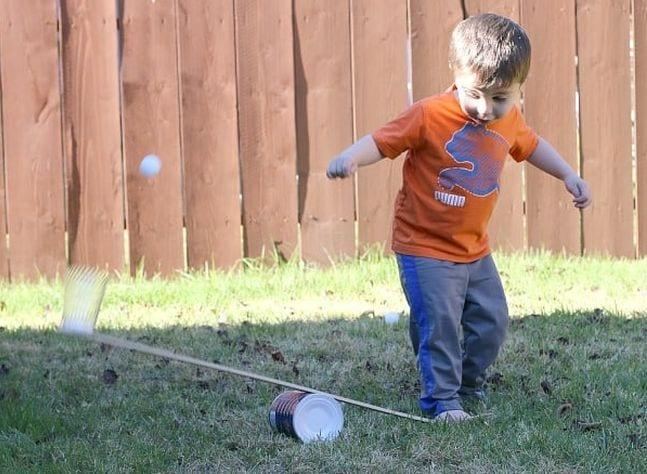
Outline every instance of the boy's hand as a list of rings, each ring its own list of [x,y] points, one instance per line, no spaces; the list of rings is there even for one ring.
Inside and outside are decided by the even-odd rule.
[[[358,167],[357,161],[348,155],[341,154],[330,161],[327,169],[326,176],[330,179],[341,178],[345,178],[356,172]]]
[[[572,194],[574,198],[573,200],[575,207],[582,209],[587,207],[591,202],[591,194],[588,186],[586,182],[576,174],[572,173],[563,180],[567,190]]]

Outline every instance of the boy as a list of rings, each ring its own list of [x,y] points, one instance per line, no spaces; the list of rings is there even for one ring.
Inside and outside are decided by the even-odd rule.
[[[588,186],[551,146],[527,126],[516,104],[530,65],[530,42],[524,30],[512,20],[493,14],[482,14],[464,20],[453,30],[448,61],[456,82],[448,92],[418,101],[397,118],[359,140],[331,161],[326,172],[329,178],[346,178],[362,166],[372,164],[386,157],[393,159],[408,150],[403,167],[403,185],[396,199],[392,244],[397,259],[402,286],[410,308],[410,334],[421,379],[420,407],[434,418],[447,421],[461,421],[471,418],[462,408],[461,397],[482,397],[486,370],[494,361],[503,342],[508,324],[507,304],[499,275],[491,256],[486,228],[499,192],[499,177],[508,152],[518,163],[524,160],[564,182],[577,208],[584,208],[592,202]]]

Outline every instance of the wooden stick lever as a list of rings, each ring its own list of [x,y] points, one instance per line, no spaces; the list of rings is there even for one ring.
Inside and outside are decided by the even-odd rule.
[[[233,368],[199,359],[160,348],[149,346],[144,344],[99,333],[86,334],[84,333],[74,333],[94,341],[122,348],[179,361],[198,366],[213,369],[218,371],[253,379],[309,393],[327,395],[340,402],[360,407],[374,411],[412,420],[428,423],[433,421],[431,419],[389,409],[325,392],[300,385]]]

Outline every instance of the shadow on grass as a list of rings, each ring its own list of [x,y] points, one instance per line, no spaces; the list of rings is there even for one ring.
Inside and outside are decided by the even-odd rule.
[[[91,343],[50,331],[17,330],[0,332],[0,465],[13,469],[111,470],[125,466],[157,470],[176,469],[206,471],[256,466],[261,470],[334,467],[390,466],[394,469],[434,465],[456,468],[538,467],[631,470],[641,462],[640,452],[645,448],[644,420],[646,406],[644,349],[647,332],[646,320],[598,311],[587,313],[557,313],[543,316],[531,315],[512,319],[508,340],[488,379],[488,404],[471,408],[487,414],[486,421],[468,430],[425,425],[345,406],[346,425],[340,440],[328,445],[304,446],[271,432],[266,417],[269,404],[284,388],[182,363]],[[383,406],[417,414],[418,385],[414,358],[408,341],[407,317],[394,326],[386,326],[380,318],[366,315],[357,319],[336,319],[253,325],[148,328],[108,333],[210,361]],[[434,449],[420,451],[420,443],[433,437]],[[484,461],[482,465],[468,464],[475,457]]]

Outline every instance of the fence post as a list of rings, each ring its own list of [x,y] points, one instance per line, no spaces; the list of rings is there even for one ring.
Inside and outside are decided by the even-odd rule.
[[[182,151],[183,155],[188,267],[193,268],[211,266],[229,268],[242,258],[240,188],[238,150],[234,23],[232,0],[214,0],[206,2],[180,0],[178,12],[182,109]]]
[[[582,171],[593,192],[593,205],[583,213],[584,249],[585,253],[606,253],[616,256],[633,257],[633,207],[631,142],[631,93],[629,51],[630,0],[603,2],[591,0],[577,0],[577,15]]]
[[[408,104],[407,76],[407,0],[386,0],[379,2],[364,0],[352,0],[354,77],[355,81],[354,95],[356,139],[370,133],[405,110]],[[394,161],[384,160],[359,171],[357,178],[357,205],[358,239],[361,252],[371,245],[384,244],[388,247],[391,240],[391,227],[395,197],[401,185],[402,157]]]
[[[122,271],[124,251],[124,223],[121,136],[119,116],[119,94],[116,13],[115,2],[97,2],[89,0],[66,0],[61,2],[62,26],[62,51],[64,94],[64,143],[66,170],[68,237],[71,264],[88,264]]]
[[[353,179],[329,181],[325,174],[328,161],[353,142],[352,115],[350,19],[348,0],[329,0],[324,7],[319,0],[304,0],[295,2],[295,68],[299,189],[302,254],[304,260],[325,263],[331,258],[355,255],[354,194]]]
[[[522,23],[532,41],[532,62],[528,79],[524,89],[524,113],[528,124],[556,148],[573,169],[578,170],[576,100],[576,49],[575,6],[574,1],[552,0],[523,0],[522,5]],[[573,206],[570,194],[566,191],[562,182],[531,166],[527,166],[526,181],[527,200],[526,205],[529,248],[539,249],[543,248],[553,251],[579,255],[581,251],[581,232],[580,211]]]
[[[159,273],[169,275],[184,268],[183,213],[180,143],[179,88],[177,60],[176,10],[175,0],[160,0],[155,2],[124,2],[123,21],[123,56],[122,65],[124,154],[126,169],[128,232],[129,237],[131,274],[143,263],[145,274]],[[158,156],[162,164],[160,174],[148,179],[140,174],[139,165],[143,157],[150,154]]]
[[[271,260],[274,251],[281,258],[290,258],[295,250],[298,238],[297,209],[298,202],[296,176],[296,150],[292,6],[292,0],[278,0],[270,2],[259,2],[252,0],[235,0],[238,89],[240,154],[242,182],[245,257],[257,257],[264,255]]]

